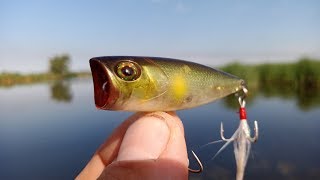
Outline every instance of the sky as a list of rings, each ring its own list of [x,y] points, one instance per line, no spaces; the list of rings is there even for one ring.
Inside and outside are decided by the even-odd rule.
[[[88,60],[92,57],[100,56],[123,55],[156,56],[176,58],[187,60],[209,65],[219,66],[236,60],[242,63],[251,64],[266,62],[293,61],[302,56],[320,57],[320,1],[314,0],[272,0],[262,1],[244,0],[142,0],[92,0],[88,1],[80,0],[51,1],[47,0],[0,0],[0,71],[31,72],[40,72],[48,70],[48,59],[59,54],[67,53],[71,56],[72,64],[72,70],[89,70]]]

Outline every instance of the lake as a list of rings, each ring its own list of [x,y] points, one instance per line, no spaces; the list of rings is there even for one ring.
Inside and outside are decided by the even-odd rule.
[[[117,112],[97,110],[94,105],[93,94],[93,87],[91,79],[77,79],[77,80],[20,86],[15,86],[8,88],[0,88],[0,179],[73,179],[84,167],[99,146],[123,120],[132,114],[127,112]],[[320,97],[313,97],[313,94],[308,94],[301,97],[292,93],[283,96],[278,93],[267,93],[262,91],[253,92],[254,96],[247,103],[247,113],[250,126],[253,127],[253,119],[259,122],[260,137],[257,143],[253,144],[244,179],[320,179],[320,145],[319,141],[320,133],[320,103],[312,101]],[[196,152],[204,166],[204,172],[200,174],[190,174],[190,179],[235,179],[235,162],[232,145],[228,147],[218,156],[214,160],[210,160],[223,144],[210,145],[200,149],[199,147],[209,142],[220,139],[220,122],[223,121],[226,137],[230,137],[239,125],[236,98],[230,97],[196,108],[177,112],[184,124],[188,149]],[[189,153],[190,164],[193,168],[197,168],[195,161]]]

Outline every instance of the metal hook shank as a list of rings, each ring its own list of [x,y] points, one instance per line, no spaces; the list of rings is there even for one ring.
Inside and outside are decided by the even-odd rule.
[[[250,137],[250,141],[253,142],[257,142],[259,135],[258,125],[257,121],[254,121],[254,128],[255,134],[253,138]]]
[[[198,164],[200,168],[196,170],[194,169],[188,168],[189,171],[193,173],[201,173],[203,170],[203,166],[200,160],[194,152],[195,151],[191,151]]]
[[[220,134],[222,140],[227,141],[232,140],[229,138],[230,139],[226,139],[224,136],[224,131],[223,124],[221,121]]]

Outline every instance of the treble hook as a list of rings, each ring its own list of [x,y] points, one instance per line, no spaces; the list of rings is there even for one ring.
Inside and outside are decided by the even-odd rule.
[[[257,121],[254,121],[254,129],[255,133],[254,137],[250,137],[250,132],[245,133],[247,134],[247,138],[251,141],[250,142],[254,143],[257,142],[259,135],[258,125]],[[223,124],[221,121],[220,135],[222,140],[225,141],[230,141],[234,140],[234,138],[230,138],[228,139],[224,137],[224,131]]]
[[[193,173],[201,173],[203,170],[203,166],[200,160],[194,152],[195,151],[191,151],[198,164],[200,168],[195,170],[195,169],[188,168],[189,171]]]
[[[237,92],[236,96],[239,96],[238,99],[241,109],[240,107],[240,120],[246,120],[245,115],[245,107],[246,103],[245,98],[247,97],[248,91],[245,86],[244,88],[243,86],[243,94],[241,95],[240,96]],[[245,130],[248,140],[250,140],[252,142],[256,142],[258,139],[259,134],[258,129],[258,125],[257,121],[254,121],[254,129],[255,133],[254,137],[251,137],[249,129],[249,127]],[[235,140],[232,138],[230,138],[228,139],[224,137],[224,131],[223,124],[221,121],[220,133],[221,139],[225,141]],[[241,113],[244,113],[244,115],[241,115]],[[242,119],[241,116],[244,116]]]
[[[223,141],[227,141],[234,140],[230,138],[228,139],[224,137],[224,131],[223,124],[221,121],[220,134],[221,138]]]

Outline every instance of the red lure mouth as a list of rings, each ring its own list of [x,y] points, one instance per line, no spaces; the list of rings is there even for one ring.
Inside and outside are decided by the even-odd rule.
[[[111,85],[111,84],[107,71],[102,63],[97,60],[90,60],[90,65],[92,73],[94,88],[94,96],[96,107],[101,108],[103,108],[107,103],[110,95]]]

